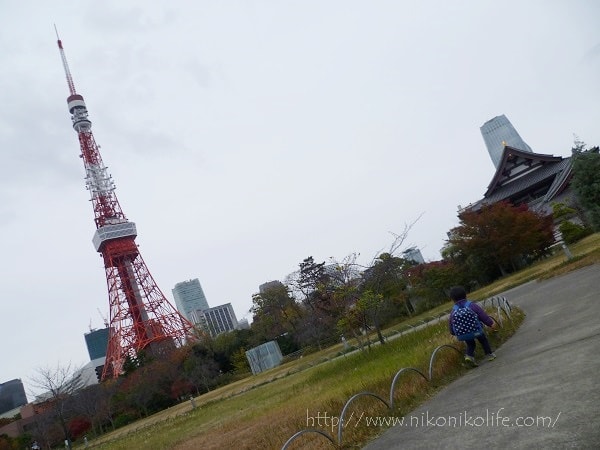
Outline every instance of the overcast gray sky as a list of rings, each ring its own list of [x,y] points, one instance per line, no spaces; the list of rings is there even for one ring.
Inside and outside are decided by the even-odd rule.
[[[308,255],[320,262],[358,252],[365,264],[421,213],[405,244],[418,246],[427,260],[438,260],[448,230],[457,225],[457,207],[480,199],[495,171],[478,129],[490,118],[504,113],[535,152],[569,156],[575,133],[590,146],[600,144],[600,1],[355,1],[351,0],[255,1],[18,1],[0,0],[0,152],[1,347],[0,382],[20,377],[26,385],[37,368],[69,363],[81,366],[89,360],[82,334],[102,325],[102,315],[108,315],[108,298],[102,261],[90,242],[95,229],[78,144],[65,103],[68,92],[52,24],[58,27],[78,92],[86,98],[95,137],[117,186],[117,195],[127,217],[137,223],[139,246],[150,271],[169,300],[176,282],[199,277],[210,306],[231,302],[239,319],[250,316],[251,296],[262,282],[285,278]]]

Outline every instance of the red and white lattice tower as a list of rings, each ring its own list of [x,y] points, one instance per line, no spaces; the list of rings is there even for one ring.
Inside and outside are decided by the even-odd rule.
[[[90,192],[96,228],[92,243],[103,258],[108,289],[110,314],[109,325],[109,339],[102,380],[120,375],[126,358],[135,358],[141,350],[155,355],[173,347],[181,345],[192,335],[193,325],[177,311],[160,290],[143,260],[135,240],[137,233],[135,224],[127,220],[118,201],[113,180],[102,160],[99,150],[91,130],[91,124],[83,97],[77,94],[60,39],[57,34],[59,48],[70,93],[67,101],[74,129],[78,134],[82,158],[86,174],[86,187]]]

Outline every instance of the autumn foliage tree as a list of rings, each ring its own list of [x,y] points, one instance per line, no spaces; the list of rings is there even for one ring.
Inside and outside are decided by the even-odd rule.
[[[449,248],[447,252],[454,260],[459,262],[473,274],[474,278],[484,282],[518,269],[527,262],[545,254],[546,250],[554,241],[552,216],[541,216],[529,210],[526,204],[514,206],[507,202],[499,202],[492,205],[487,205],[478,211],[465,211],[459,215],[460,225],[451,231],[451,237],[448,241]]]
[[[434,261],[417,265],[407,270],[407,275],[411,293],[416,299],[420,300],[419,310],[434,306],[448,300],[448,291],[451,286],[458,285],[463,285],[465,286],[469,284],[469,276],[459,265],[449,259],[445,259],[441,261]]]

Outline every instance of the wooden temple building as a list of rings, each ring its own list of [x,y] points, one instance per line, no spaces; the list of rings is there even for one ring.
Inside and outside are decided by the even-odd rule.
[[[574,204],[574,195],[569,186],[572,175],[571,157],[563,157],[520,150],[509,146],[504,146],[501,158],[496,171],[482,199],[458,211],[460,213],[467,210],[477,211],[485,205],[490,205],[502,201],[507,201],[516,206],[524,203],[528,205],[529,209],[543,215],[548,215],[552,213],[552,203]]]

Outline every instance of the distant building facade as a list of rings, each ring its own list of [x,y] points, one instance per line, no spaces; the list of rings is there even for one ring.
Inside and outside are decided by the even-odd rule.
[[[41,414],[45,413],[44,407],[33,403],[29,403],[10,411],[10,414],[0,415],[3,418],[13,419],[18,413],[21,417],[21,419],[15,420],[0,427],[0,435],[4,434],[12,438],[16,438],[26,433],[34,434],[36,427],[36,422],[39,418]]]
[[[271,281],[261,284],[259,287],[259,293],[263,294],[264,293],[269,290],[274,289],[285,288],[285,285],[281,282],[277,280],[273,280],[275,281]]]
[[[176,284],[172,291],[177,309],[187,319],[193,322],[192,317],[192,312],[200,310],[208,310],[209,306],[200,283],[198,279],[191,279],[193,280],[184,281]]]
[[[89,362],[73,374],[73,378],[70,381],[73,390],[80,390],[92,385],[99,384],[106,359],[105,356]]]
[[[416,247],[411,247],[402,252],[404,260],[405,259],[411,261],[417,264],[422,264],[425,262],[420,250]]]
[[[0,384],[0,414],[10,411],[28,403],[23,384],[20,379],[14,379]]]
[[[79,389],[100,382],[103,369],[105,364],[109,335],[109,327],[101,329],[92,330],[88,333],[85,333],[84,336],[90,360],[81,370],[74,374],[74,378],[73,382]]]
[[[488,151],[490,157],[497,170],[501,162],[504,148],[506,145],[524,152],[533,153],[532,149],[524,141],[505,115],[500,115],[484,123],[480,128],[481,133]]]
[[[202,310],[196,310],[190,315],[192,323],[200,326],[206,330],[213,337],[225,332],[232,331],[239,328],[239,325],[232,306],[230,302],[226,304]]]
[[[87,349],[91,360],[105,357],[107,352],[109,333],[108,326],[107,328],[92,330],[88,333],[84,334]]]

